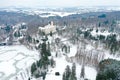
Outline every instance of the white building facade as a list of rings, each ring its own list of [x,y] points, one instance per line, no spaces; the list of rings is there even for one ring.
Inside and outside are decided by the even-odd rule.
[[[43,27],[39,27],[39,32],[42,33],[42,32],[46,34],[49,34],[51,31],[52,33],[56,32],[56,26],[53,25],[53,22],[51,22],[51,23]]]

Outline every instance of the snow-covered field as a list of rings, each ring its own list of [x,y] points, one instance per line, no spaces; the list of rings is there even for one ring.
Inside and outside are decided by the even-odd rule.
[[[71,68],[72,64],[73,63],[69,63],[65,60],[65,56],[60,57],[62,58],[55,59],[56,61],[56,67],[54,68],[49,69],[49,71],[47,75],[45,80],[62,80],[62,77],[66,67],[68,64]],[[86,66],[85,69],[85,77],[91,80],[95,80],[96,78],[97,71],[93,68]],[[78,79],[77,80],[81,79],[80,78],[81,69],[81,65],[77,64],[76,65],[76,75]],[[55,76],[55,72],[59,72],[60,74],[60,76]]]
[[[61,17],[68,16],[76,13],[68,12],[60,12],[48,11],[32,11],[34,12],[28,13],[34,15],[35,14],[40,16],[41,17],[47,17],[45,18],[52,16],[59,16]]]
[[[56,64],[55,68],[50,68],[48,72],[45,80],[62,80],[63,74],[67,65],[70,65],[68,66],[72,67],[72,63],[67,62],[66,60],[66,56],[65,55],[61,55],[61,56],[56,58],[55,56],[55,52],[52,52],[52,54],[54,58],[55,62],[56,60]],[[95,80],[96,78],[97,72],[94,68],[86,66],[85,67],[85,77],[91,80]],[[68,58],[69,57],[75,56],[75,55],[77,51],[77,47],[72,45],[70,49],[70,53],[67,54]],[[81,66],[82,65],[76,64],[76,74],[77,80],[80,80]],[[60,74],[60,76],[56,76],[55,73],[55,72],[59,72]]]
[[[38,59],[39,57],[39,56],[38,52],[34,50],[30,50],[25,47],[26,46],[20,45],[16,45],[12,46],[0,46],[0,80],[14,80],[18,79],[19,80],[23,80],[23,78],[22,76],[27,76],[24,80],[28,79],[28,75],[29,77],[31,72],[27,73],[26,69],[28,69],[32,63]],[[47,72],[46,79],[44,80],[62,80],[62,77],[66,67],[68,64],[71,68],[72,65],[73,64],[66,61],[66,57],[61,51],[61,56],[57,57],[55,55],[56,52],[52,52],[52,55],[54,59],[56,62],[56,66],[53,68],[49,68],[49,71]],[[91,80],[95,80],[96,78],[97,72],[93,67],[85,66],[85,77]],[[71,44],[70,49],[70,53],[67,54],[68,58],[69,57],[75,56],[75,55],[77,51],[77,46]],[[80,79],[81,67],[81,65],[77,64],[76,65],[76,75],[78,80]],[[119,60],[119,58],[115,58],[115,56],[109,55],[109,52],[105,51],[106,55],[105,54],[105,59],[109,58],[113,58],[114,60],[114,58]],[[89,45],[87,46],[86,47],[87,50],[91,50],[93,47]],[[57,76],[56,77],[55,72],[59,72],[60,74],[60,76]]]
[[[12,46],[0,46],[0,80],[28,80],[28,77],[30,77],[30,70],[29,70],[32,63],[39,59],[39,55],[38,51],[34,50],[30,50],[24,46],[22,45],[16,45]],[[73,63],[67,62],[66,56],[67,54],[67,57],[74,57],[76,55],[78,46],[80,44],[75,45],[71,44],[67,38],[64,38],[60,36],[56,35],[53,37],[58,37],[60,38],[62,43],[70,46],[70,52],[65,54],[61,51],[59,47],[55,46],[56,49],[52,50],[52,55],[56,63],[56,66],[53,68],[49,68],[49,71],[47,72],[46,79],[44,80],[62,80],[62,77],[66,67],[68,64],[71,68]],[[91,80],[95,80],[96,78],[97,72],[95,68],[87,66],[85,66],[85,78],[87,78]],[[102,50],[104,54],[105,54],[104,59],[106,59],[110,58],[120,60],[120,58],[115,56],[110,55],[108,50],[103,49],[103,47],[102,46],[98,46],[98,50]],[[81,65],[76,63],[76,72],[77,80],[80,80],[81,66]],[[95,30],[90,33],[94,36],[99,35],[104,35],[106,36],[110,34],[111,33],[105,32],[104,33],[98,32],[97,34]],[[91,44],[87,44],[85,50],[89,52],[89,51],[93,50],[97,50],[95,48],[96,47]],[[55,38],[51,37],[48,37],[50,44],[54,41]],[[60,76],[56,76],[55,73],[58,72],[60,73]],[[56,53],[59,52],[58,57],[56,57]],[[97,53],[101,53],[102,54],[101,52],[97,52]],[[88,53],[87,55],[89,55]],[[35,78],[34,80],[36,80]]]
[[[14,77],[20,73],[20,71],[21,71],[28,67],[35,61],[38,59],[39,55],[37,51],[33,51],[26,48],[25,46],[21,45],[16,45],[12,46],[0,46],[0,80],[13,80],[13,76]]]

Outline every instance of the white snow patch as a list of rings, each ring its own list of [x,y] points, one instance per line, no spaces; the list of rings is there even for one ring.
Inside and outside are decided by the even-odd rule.
[[[0,64],[0,72],[3,72],[7,78],[10,74],[14,74],[16,71],[15,67],[13,65],[15,61],[13,59],[12,61],[2,62]]]
[[[97,71],[93,68],[85,66],[85,78],[92,80],[96,80]],[[76,75],[78,79],[79,80],[80,80],[81,67],[83,67],[81,65],[77,64],[76,67]]]
[[[66,66],[69,65],[71,66],[71,63],[69,63],[65,60],[65,56],[60,57],[62,58],[57,58],[55,59],[56,63],[56,67],[54,68],[49,69],[49,71],[47,75],[45,80],[62,80],[62,76],[64,71],[65,71]],[[55,76],[55,72],[59,72],[60,74],[60,76]]]
[[[28,66],[29,68],[28,64],[31,65],[30,63],[32,63],[36,61],[30,57],[28,57],[24,59],[20,61],[18,61],[20,62],[16,64],[17,68],[24,68]]]
[[[77,46],[72,46],[70,49],[70,53],[67,54],[69,58],[70,57],[75,56],[77,52]]]
[[[26,57],[21,54],[17,55],[14,59],[16,60],[20,60],[24,58],[24,57]]]
[[[20,45],[16,45],[12,46],[0,46],[0,75],[3,75],[1,76],[0,76],[0,80],[8,80],[15,76],[16,76],[17,72],[18,73],[25,68],[30,67],[32,63],[38,59],[39,59],[39,54],[38,52],[34,50],[30,50],[25,47],[26,46]],[[17,69],[16,67],[17,65]]]
[[[94,49],[94,47],[90,45],[87,45],[86,47],[86,51],[90,51],[90,50]]]
[[[0,53],[0,58],[1,56],[0,61],[5,61],[3,60],[7,61],[15,57],[17,54],[15,50],[10,50],[12,51],[9,50],[5,50],[7,51],[3,51],[5,52],[3,53],[4,52]]]
[[[94,30],[91,32],[92,36],[102,35],[107,36],[111,34],[110,32],[106,31],[102,32],[100,31],[96,32],[96,30]]]

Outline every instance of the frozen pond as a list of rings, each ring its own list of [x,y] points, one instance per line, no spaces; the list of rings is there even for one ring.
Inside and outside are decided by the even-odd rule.
[[[30,50],[25,47],[26,46],[20,45],[17,45],[13,46],[0,46],[0,80],[8,80],[13,77],[17,75],[20,71],[28,67],[35,61],[36,61],[37,58],[38,60],[39,55],[37,51]]]

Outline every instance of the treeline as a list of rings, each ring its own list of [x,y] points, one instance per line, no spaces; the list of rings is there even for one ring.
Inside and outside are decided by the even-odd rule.
[[[100,41],[102,43],[106,45],[107,49],[109,49],[112,55],[113,54],[114,54],[118,51],[120,51],[120,42],[118,39],[117,41],[117,36],[119,35],[115,34],[110,33],[110,34],[106,36],[106,35],[99,34],[99,35],[94,36],[90,33],[94,30],[92,29],[90,29],[83,31],[79,29],[77,29],[77,34],[81,35],[82,34],[83,34],[85,39],[92,40],[99,42]],[[96,29],[96,33],[98,33],[99,29]]]
[[[63,17],[58,16],[54,16],[46,18],[39,17],[39,15],[28,15],[23,13],[19,13],[11,12],[0,11],[0,25],[5,24],[15,25],[16,24],[20,22],[24,22],[27,23],[28,28],[28,32],[31,33],[35,33],[37,30],[39,26],[43,26],[47,24],[48,24],[48,22],[52,21],[56,24],[62,26],[66,25],[67,26],[87,26],[91,25],[95,27],[97,26],[98,27],[108,27],[115,26],[114,24],[115,20],[120,20],[120,16],[119,12],[120,14],[119,10],[118,12],[95,12],[80,14],[75,14]]]

